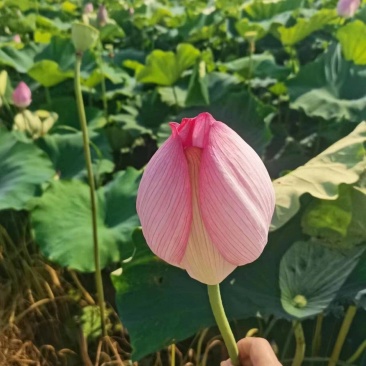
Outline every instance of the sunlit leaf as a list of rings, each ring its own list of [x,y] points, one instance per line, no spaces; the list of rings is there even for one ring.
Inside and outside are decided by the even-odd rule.
[[[256,20],[261,20],[273,18],[276,15],[284,12],[298,9],[303,2],[302,0],[253,0],[242,7],[248,15],[249,15],[251,19]]]
[[[282,26],[277,29],[281,42],[286,46],[292,46],[294,45],[308,36],[312,33],[321,29],[327,24],[328,24],[335,20],[337,16],[335,10],[327,9],[322,9],[310,18],[308,19],[298,18],[297,23],[293,26],[288,28],[284,26]]]
[[[348,23],[344,26],[338,30],[336,35],[342,47],[342,51],[344,56],[346,60],[352,61],[358,65],[366,65],[366,24],[359,20],[355,20],[354,22]]]
[[[75,74],[71,71],[66,72],[59,69],[58,64],[53,61],[48,60],[44,60],[38,62],[31,67],[28,71],[28,75],[30,76],[42,85],[46,87],[50,87],[56,85],[60,83],[68,78],[72,78]]]
[[[136,77],[138,81],[145,83],[154,83],[160,85],[171,86],[179,79],[183,71],[194,65],[194,64],[200,53],[198,49],[189,44],[179,44],[176,53],[169,51],[167,52],[159,50],[154,50],[147,58],[145,67],[139,70]]]
[[[352,184],[358,181],[361,174],[366,170],[365,153],[364,144],[366,140],[366,122],[361,122],[352,133],[337,142],[307,163],[273,182],[276,194],[276,206],[271,226],[271,230],[275,230],[282,226],[296,214],[300,208],[300,198],[303,194],[308,193],[316,198],[326,200],[334,200],[338,198],[340,184]]]

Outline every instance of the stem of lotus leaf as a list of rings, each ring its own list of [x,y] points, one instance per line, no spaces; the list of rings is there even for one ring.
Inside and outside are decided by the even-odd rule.
[[[295,354],[292,364],[292,366],[301,366],[303,362],[305,355],[305,351],[306,347],[305,338],[303,330],[302,324],[300,321],[294,320],[293,322],[293,326],[296,343],[296,347]]]
[[[76,54],[75,73],[75,81],[74,86],[78,112],[82,132],[84,153],[85,157],[90,193],[91,212],[92,218],[93,241],[95,272],[95,278],[98,301],[98,304],[100,311],[102,334],[104,338],[106,335],[105,318],[104,301],[104,294],[100,262],[100,258],[97,225],[97,206],[94,176],[92,166],[90,147],[90,142],[88,132],[86,117],[80,82],[80,70],[82,59],[82,54]]]
[[[229,356],[233,365],[238,366],[239,364],[239,353],[237,345],[224,310],[221,297],[219,284],[215,285],[208,285],[208,292],[210,304],[217,324],[225,344],[228,351]]]
[[[337,363],[344,343],[349,330],[357,311],[357,307],[354,305],[350,305],[348,308],[346,313],[340,330],[329,362],[327,366],[335,366]]]

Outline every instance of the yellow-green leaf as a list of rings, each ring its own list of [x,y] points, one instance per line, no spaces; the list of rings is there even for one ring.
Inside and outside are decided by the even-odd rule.
[[[347,24],[338,30],[336,35],[342,47],[342,51],[344,56],[346,60],[352,61],[356,64],[361,65],[366,65],[366,24],[359,20],[355,20],[355,21]]]
[[[154,50],[147,58],[146,65],[137,72],[137,80],[144,83],[153,83],[166,86],[172,86],[180,77],[183,72],[190,67],[193,66],[196,60],[200,56],[200,51],[190,44],[179,44],[177,48],[176,54],[171,51]]]
[[[61,70],[56,62],[49,60],[44,60],[39,62],[38,62],[32,66],[30,70],[28,70],[28,75],[44,86],[46,87],[50,87],[60,83],[68,78],[73,78],[73,72],[69,71],[65,72]]]
[[[290,27],[286,27],[282,26],[278,28],[279,37],[284,46],[292,46],[294,45],[308,36],[312,33],[321,29],[327,24],[328,24],[335,20],[337,16],[335,10],[331,9],[323,9],[318,12],[308,19],[300,18],[294,26]]]

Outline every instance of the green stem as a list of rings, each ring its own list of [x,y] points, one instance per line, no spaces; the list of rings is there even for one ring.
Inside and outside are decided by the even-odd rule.
[[[176,110],[177,114],[178,113],[179,107],[178,98],[176,92],[175,86],[172,86],[172,90],[175,102]]]
[[[325,314],[321,313],[317,315],[316,326],[312,344],[312,357],[317,357],[321,348],[322,327],[322,325],[324,317],[324,315]]]
[[[220,289],[219,284],[215,285],[208,285],[208,292],[210,304],[217,324],[223,338],[225,344],[227,348],[232,364],[235,366],[239,365],[239,353],[236,342],[231,329],[224,310],[221,298]]]
[[[366,339],[358,348],[354,354],[347,360],[347,363],[351,364],[357,361],[357,360],[362,354],[366,349]]]
[[[174,343],[171,346],[171,366],[175,366],[176,364],[175,359],[176,347]]]
[[[100,70],[101,76],[101,83],[102,97],[102,101],[104,113],[106,120],[107,124],[108,122],[108,117],[109,119],[108,112],[108,105],[106,93],[106,83],[105,78],[102,67],[103,63],[102,55],[103,51],[103,46],[101,42],[99,44],[99,54],[97,58],[98,66]]]
[[[52,100],[49,88],[47,87],[45,87],[45,96],[47,104],[50,104],[48,105],[52,104]]]
[[[76,55],[75,72],[75,86],[74,84],[78,111],[83,139],[83,145],[86,164],[90,191],[90,196],[92,220],[94,256],[95,268],[95,277],[98,300],[98,303],[100,310],[102,333],[103,337],[106,336],[106,332],[104,310],[104,295],[99,253],[97,225],[97,208],[94,177],[93,173],[91,156],[89,144],[90,144],[88,133],[87,123],[82,95],[80,80],[80,70],[82,57],[81,53]]]
[[[295,320],[294,322],[293,320],[293,327],[295,336],[296,344],[296,349],[294,358],[292,364],[292,366],[301,366],[304,360],[306,347],[305,338],[302,325],[300,321]]]
[[[328,366],[334,366],[337,364],[343,345],[351,325],[354,317],[355,317],[357,310],[356,306],[352,305],[351,304],[348,308],[341,327],[332,353],[329,361]]]
[[[3,103],[3,104],[7,110],[9,114],[12,121],[14,122],[14,117],[15,117],[13,112],[8,102],[4,96],[0,98]]]

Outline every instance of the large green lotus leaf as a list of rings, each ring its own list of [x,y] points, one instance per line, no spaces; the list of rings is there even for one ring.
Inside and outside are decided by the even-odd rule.
[[[359,20],[355,20],[354,22],[348,23],[344,26],[338,30],[336,35],[341,45],[343,54],[346,60],[352,61],[356,64],[361,65],[366,65],[366,24]]]
[[[276,194],[276,206],[271,225],[271,230],[275,230],[282,226],[300,210],[300,197],[307,192],[316,198],[324,200],[334,200],[338,198],[339,188],[339,184],[352,184],[358,181],[361,175],[366,169],[364,144],[366,140],[366,122],[361,122],[352,133],[337,142],[307,163],[273,182]]]
[[[256,54],[251,57],[247,57],[241,58],[235,60],[224,64],[225,67],[230,71],[237,72],[241,76],[246,79],[250,79],[254,77],[261,78],[271,78],[280,80],[285,78],[289,75],[290,71],[287,67],[281,66],[277,64],[272,54],[266,53],[261,54]]]
[[[57,127],[62,127],[66,126],[70,127],[74,129],[80,130],[80,125],[75,98],[72,96],[53,97],[51,104],[43,105],[42,104],[42,108],[56,113],[58,114],[59,118],[53,128],[55,132]],[[85,110],[89,128],[99,128],[104,126],[106,122],[103,111],[100,108],[85,106]],[[63,131],[60,128],[59,132]]]
[[[149,128],[158,127],[164,120],[165,122],[168,115],[169,115],[170,109],[167,105],[163,98],[162,94],[160,93],[160,89],[170,89],[166,94],[172,94],[172,88],[166,87],[160,87],[154,90],[144,93],[141,97],[141,104],[138,109],[137,122],[142,126]],[[177,90],[178,100],[179,98],[179,93]],[[141,132],[146,134],[146,130]]]
[[[38,148],[34,144],[17,141],[13,134],[0,128],[0,210],[9,209],[21,210],[26,208],[27,202],[40,191],[40,186],[45,182],[51,179],[56,174],[51,163],[45,154]]]
[[[128,330],[131,337],[133,352],[132,359],[137,360],[170,344],[187,338],[201,329],[215,324],[208,300],[207,286],[189,277],[186,272],[178,268],[168,265],[153,255],[145,242],[141,232],[136,232],[133,237],[136,247],[136,255],[129,263],[123,264],[122,271],[118,271],[111,277],[117,292],[117,308],[123,324]],[[282,308],[280,300],[280,291],[278,281],[278,270],[281,257],[295,240],[303,240],[297,217],[282,229],[270,234],[269,242],[262,255],[256,262],[236,269],[231,275],[220,284],[224,306],[229,320],[238,320],[253,316],[259,312],[263,315],[272,314],[281,317],[289,316]]]
[[[12,47],[4,47],[0,49],[0,65],[4,65],[9,66],[13,68],[17,71],[21,73],[25,73],[33,66],[35,57],[45,46],[43,45],[37,45],[33,43],[30,43],[20,50]]]
[[[93,256],[93,247],[89,190],[88,184],[74,180],[72,181],[59,181],[54,183],[36,203],[31,215],[31,219],[35,240],[46,257],[62,266],[85,272],[91,272],[95,270]],[[97,219],[100,254],[100,260],[102,268],[111,263],[120,261],[131,256],[133,249],[131,236],[133,231],[139,224],[134,202],[141,173],[134,169],[130,168],[118,174],[112,182],[98,190],[98,215]]]
[[[294,10],[298,9],[301,5],[303,1],[301,0],[255,0],[243,6],[243,8],[248,15],[251,19],[259,21],[261,20],[270,19],[277,15],[285,12]]]
[[[213,98],[215,92],[210,90],[210,96],[211,102],[210,106],[204,107],[197,107],[186,109],[182,113],[177,119],[179,120],[184,117],[194,117],[200,113],[205,111],[211,113],[216,120],[224,122],[237,132],[239,135],[261,155],[264,151],[272,136],[266,118],[272,114],[273,110],[270,106],[266,105],[245,89],[241,89],[241,91],[229,91],[221,97],[217,99]]]
[[[366,223],[364,210],[366,206],[366,189],[362,187],[341,185],[339,189],[339,196],[335,201],[323,200],[316,200],[311,203],[302,217],[302,224],[304,232],[309,235],[319,238],[329,246],[333,248],[344,249],[350,248],[356,245],[366,242]]]
[[[72,78],[74,75],[73,71],[68,71],[66,72],[61,70],[56,62],[48,60],[44,60],[36,63],[28,70],[28,75],[34,79],[42,85],[46,87],[50,87],[56,85],[60,83],[68,78]]]
[[[47,135],[37,141],[38,145],[48,154],[60,179],[68,179],[85,177],[86,173],[84,152],[83,147],[82,132],[74,132],[76,133],[58,134]],[[111,159],[108,143],[104,134],[98,134],[92,131],[90,132],[92,160],[96,167],[96,169],[103,159]],[[98,152],[94,147],[95,145],[98,149]],[[99,169],[95,172],[98,173]]]
[[[103,61],[102,60],[101,66],[94,66],[93,71],[88,73],[84,71],[82,74],[81,84],[89,88],[92,88],[102,82],[103,78],[110,80],[114,84],[119,84],[123,82],[126,74],[123,70],[115,68]]]
[[[66,71],[73,70],[76,58],[75,57],[75,49],[70,38],[65,38],[57,36],[53,36],[49,44],[35,57],[35,62],[46,60],[53,61],[58,64],[59,69],[62,71]]]
[[[299,42],[314,32],[322,29],[325,25],[329,24],[335,20],[337,16],[336,11],[332,9],[322,9],[308,19],[299,18],[294,26],[288,28],[284,26],[280,26],[277,30],[279,37],[281,41],[284,46],[292,46]]]
[[[340,46],[332,45],[325,54],[322,55],[313,62],[308,64],[301,68],[299,73],[292,79],[287,82],[287,86],[290,99],[290,105],[292,109],[303,110],[309,117],[320,117],[327,120],[332,120],[339,121],[348,120],[354,122],[358,122],[366,118],[366,71],[364,67],[354,65],[353,62],[344,60],[342,56]]]
[[[138,81],[145,83],[153,83],[166,86],[172,86],[180,77],[183,71],[194,65],[201,52],[192,45],[183,43],[178,45],[176,53],[169,51],[154,50],[146,59],[146,64],[136,75]]]
[[[300,241],[293,244],[283,257],[280,264],[279,281],[281,292],[281,302],[283,307],[288,313],[297,318],[303,318],[313,316],[325,310],[336,297],[340,289],[357,265],[365,248],[359,248],[352,250],[342,252],[325,247],[320,241],[312,240],[314,241]]]

